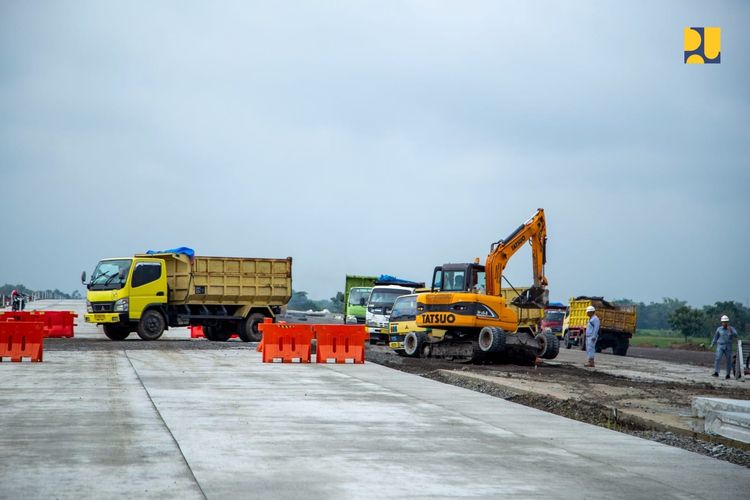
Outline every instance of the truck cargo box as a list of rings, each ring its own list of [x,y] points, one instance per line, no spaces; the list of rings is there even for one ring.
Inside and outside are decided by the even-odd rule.
[[[588,322],[588,317],[586,313],[586,308],[592,304],[596,309],[596,314],[599,318],[601,323],[599,327],[603,330],[609,330],[621,332],[632,335],[635,333],[637,316],[635,306],[624,306],[614,305],[606,301],[599,297],[579,297],[570,301],[568,326],[572,328],[576,327],[585,329]]]
[[[168,301],[169,305],[190,304],[221,305],[219,304],[277,306],[286,304],[292,296],[292,285],[291,278],[292,258],[278,259],[195,256],[192,260],[186,255],[170,253],[144,254],[137,256],[164,259],[166,268],[168,291]]]
[[[538,308],[520,308],[511,303],[513,302],[511,301],[530,288],[531,287],[518,287],[514,288],[501,288],[501,295],[506,301],[506,305],[514,311],[516,312],[519,322],[519,328],[526,328],[536,332],[538,328],[539,323],[544,316],[544,309]]]

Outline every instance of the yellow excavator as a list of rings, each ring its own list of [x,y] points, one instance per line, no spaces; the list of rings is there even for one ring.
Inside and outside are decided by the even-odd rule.
[[[541,332],[535,335],[531,329],[520,329],[517,315],[501,295],[501,283],[504,269],[512,256],[527,242],[531,244],[533,268],[533,286],[513,299],[512,303],[519,308],[544,308],[548,303],[548,283],[543,271],[546,261],[546,225],[544,210],[540,208],[534,215],[506,238],[493,243],[484,265],[479,264],[479,258],[473,263],[445,264],[434,269],[431,291],[417,296],[417,325],[426,331],[410,332],[404,339],[404,350],[408,356],[445,358],[460,361],[482,361],[490,359],[508,351],[519,350],[531,355],[549,359],[555,358],[559,351],[559,340],[554,334]]]

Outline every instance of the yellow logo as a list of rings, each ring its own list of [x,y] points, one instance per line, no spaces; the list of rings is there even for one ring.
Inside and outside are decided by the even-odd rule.
[[[719,64],[721,61],[721,35],[719,27],[689,27],[684,29],[684,60],[685,64]]]

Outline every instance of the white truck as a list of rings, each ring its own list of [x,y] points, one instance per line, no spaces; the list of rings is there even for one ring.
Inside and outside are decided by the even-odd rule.
[[[387,344],[389,336],[389,326],[390,316],[394,303],[398,297],[414,293],[415,288],[397,285],[377,285],[372,288],[368,300],[366,314],[366,326],[370,335],[370,343],[373,344],[380,342]]]

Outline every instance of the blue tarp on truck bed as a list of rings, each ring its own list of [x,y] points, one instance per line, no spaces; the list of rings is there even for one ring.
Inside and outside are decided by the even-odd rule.
[[[170,253],[183,254],[187,256],[192,260],[195,256],[195,252],[192,248],[186,247],[178,247],[176,248],[158,251],[152,250],[148,250],[145,254],[157,254]]]
[[[413,288],[424,288],[425,285],[424,282],[415,282],[398,278],[393,276],[382,274],[375,283],[377,285],[398,285]]]

